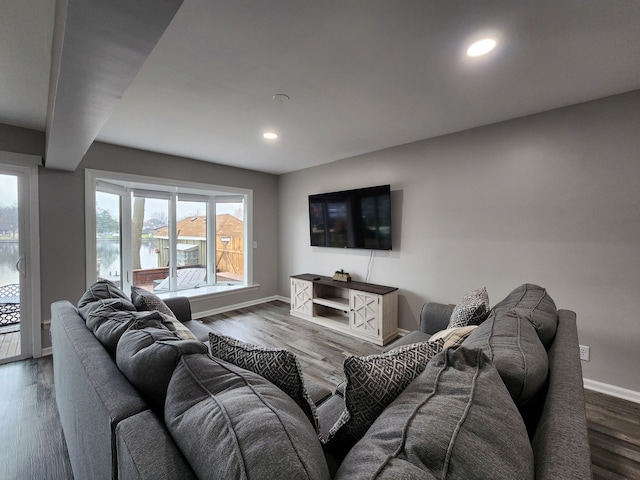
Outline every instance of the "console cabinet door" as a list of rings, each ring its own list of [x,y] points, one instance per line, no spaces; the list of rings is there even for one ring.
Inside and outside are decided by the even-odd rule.
[[[312,316],[313,312],[313,284],[312,282],[291,278],[291,310],[305,315]]]
[[[350,330],[357,332],[361,335],[377,338],[380,336],[380,325],[381,321],[380,306],[380,296],[363,292],[356,290],[350,290]]]

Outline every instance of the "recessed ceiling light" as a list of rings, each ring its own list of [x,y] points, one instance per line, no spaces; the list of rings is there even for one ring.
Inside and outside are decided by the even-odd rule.
[[[289,96],[281,93],[273,95],[272,99],[280,103],[283,103],[291,99],[290,98]]]
[[[474,42],[467,50],[467,55],[473,57],[481,56],[486,54],[495,48],[496,44],[495,40],[491,38],[487,38]]]
[[[278,138],[278,134],[273,132],[266,132],[262,135],[265,139],[274,140]]]

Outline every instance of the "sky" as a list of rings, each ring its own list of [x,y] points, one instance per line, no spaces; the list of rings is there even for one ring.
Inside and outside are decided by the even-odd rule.
[[[191,202],[178,202],[177,216],[179,220],[188,216],[200,216],[206,214],[205,205],[201,203]],[[114,217],[118,209],[118,199],[117,195],[107,194],[99,192],[96,198],[97,203],[97,207],[108,210]],[[145,221],[154,217],[155,212],[167,212],[167,201],[147,198],[145,202]],[[218,214],[228,213],[232,215],[236,213],[237,204],[218,204]]]
[[[0,205],[4,206],[8,206],[17,205],[17,177],[10,175],[0,175]]]

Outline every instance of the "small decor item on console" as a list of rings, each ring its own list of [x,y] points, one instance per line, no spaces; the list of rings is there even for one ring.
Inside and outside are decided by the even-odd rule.
[[[346,272],[342,269],[337,271],[333,274],[333,280],[341,281],[343,282],[347,282],[351,281],[351,277],[348,272]]]

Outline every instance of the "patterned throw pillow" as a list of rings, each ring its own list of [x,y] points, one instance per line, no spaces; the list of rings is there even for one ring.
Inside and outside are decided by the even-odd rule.
[[[137,286],[131,286],[131,300],[138,311],[156,310],[166,315],[175,316],[171,310],[165,303],[163,300],[153,293]]]
[[[449,323],[447,328],[463,327],[469,325],[479,325],[487,318],[490,312],[489,300],[486,287],[482,287],[467,294],[462,299],[455,307],[451,315]]]
[[[212,356],[233,364],[239,367],[253,372],[268,380],[290,396],[300,407],[312,423],[315,429],[319,432],[318,418],[315,405],[307,393],[302,377],[302,373],[296,355],[284,349],[269,349],[242,342],[226,336],[212,332],[208,334]]]
[[[359,440],[382,412],[426,367],[431,358],[444,349],[444,339],[401,346],[383,354],[360,357],[350,356],[343,362],[346,380],[345,397],[345,410],[330,431],[328,441],[346,442]]]
[[[429,338],[429,341],[434,341],[438,339],[444,339],[444,345],[443,349],[451,348],[461,344],[478,326],[476,325],[468,325],[470,326],[446,329],[435,333]]]

